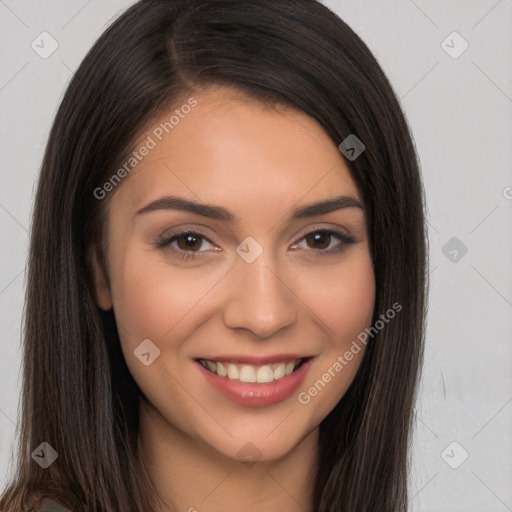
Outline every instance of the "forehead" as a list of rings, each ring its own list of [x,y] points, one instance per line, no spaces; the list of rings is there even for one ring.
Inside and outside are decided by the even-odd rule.
[[[283,105],[268,106],[230,89],[216,87],[193,95],[193,102],[188,98],[150,122],[134,146],[134,152],[146,146],[150,147],[116,191],[116,201],[127,201],[135,208],[164,194],[179,194],[198,197],[206,201],[225,205],[235,210],[244,206],[260,209],[272,205],[292,205],[304,198],[305,202],[347,193],[359,199],[358,191],[347,166],[335,144],[316,121],[302,112]],[[192,108],[183,106],[193,104]]]

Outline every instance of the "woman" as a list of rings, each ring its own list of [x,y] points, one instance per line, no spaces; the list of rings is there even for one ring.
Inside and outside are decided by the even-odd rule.
[[[320,3],[311,0],[247,1],[141,1],[132,6],[105,31],[78,69],[58,110],[44,158],[35,206],[31,240],[24,348],[23,417],[16,473],[0,501],[1,511],[40,510],[50,506],[87,511],[269,511],[406,511],[408,448],[412,413],[421,364],[426,294],[426,253],[423,193],[415,150],[403,113],[388,81],[367,47],[342,20]]]

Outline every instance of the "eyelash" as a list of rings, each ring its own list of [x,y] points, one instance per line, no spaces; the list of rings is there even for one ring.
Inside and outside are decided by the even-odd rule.
[[[356,240],[352,237],[342,232],[328,229],[317,229],[305,234],[297,243],[305,239],[309,236],[321,233],[330,235],[330,236],[338,239],[341,243],[337,246],[333,248],[316,250],[312,249],[315,252],[317,257],[319,257],[341,252],[349,245],[356,243]],[[185,235],[192,235],[203,239],[213,244],[205,234],[199,231],[186,230],[173,233],[169,236],[163,236],[158,239],[155,244],[157,248],[167,250],[175,240]],[[202,252],[184,251],[177,249],[172,249],[180,259],[187,260],[192,260],[201,257]]]

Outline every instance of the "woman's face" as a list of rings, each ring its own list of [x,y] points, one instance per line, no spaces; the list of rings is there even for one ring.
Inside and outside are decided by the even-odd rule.
[[[164,129],[175,109],[155,121],[136,144],[137,163],[111,193],[108,214],[108,287],[97,264],[95,270],[99,306],[107,310],[113,306],[126,364],[152,407],[153,412],[170,431],[236,460],[247,456],[267,461],[283,456],[313,432],[346,392],[362,360],[364,346],[339,368],[338,363],[364,329],[370,325],[374,305],[375,285],[363,209],[356,205],[362,200],[337,147],[313,119],[298,111],[283,107],[268,109],[228,89],[211,88],[193,96],[197,103],[191,108],[179,108],[179,115]],[[343,197],[338,204],[326,209],[324,202]]]

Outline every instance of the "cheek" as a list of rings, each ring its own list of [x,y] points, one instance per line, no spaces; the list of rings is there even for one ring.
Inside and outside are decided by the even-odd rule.
[[[338,321],[335,320],[333,327],[334,332],[338,333],[337,337],[340,341],[342,345],[346,345],[345,341],[351,341],[356,338],[364,329],[370,325],[373,315],[375,300],[375,281],[372,267],[369,261],[363,261],[355,268],[353,273],[346,276],[343,282],[340,286],[340,295],[338,301],[332,300],[333,308],[337,308],[337,311],[332,311],[332,315],[337,315]]]
[[[176,287],[164,286],[163,277],[156,267],[137,263],[137,258],[128,257],[124,266],[120,269],[116,280],[113,284],[115,295],[113,299],[116,318],[121,329],[124,327],[129,335],[131,342],[135,342],[139,339],[150,338],[160,338],[163,332],[171,329],[173,317],[180,305],[179,298],[180,294]]]
[[[335,270],[324,276],[316,276],[316,293],[310,296],[314,297],[311,306],[323,323],[329,335],[332,348],[340,349],[350,344],[353,339],[371,323],[373,314],[375,298],[375,280],[370,255],[366,249],[353,253],[345,265],[341,265]]]
[[[375,281],[373,269],[369,252],[365,251],[361,257],[355,259],[345,270],[338,286],[338,293],[327,294],[326,305],[329,309],[329,317],[332,337],[327,353],[328,357],[326,362],[330,371],[340,375],[338,385],[332,386],[338,388],[338,400],[342,396],[352,381],[359,367],[366,349],[366,345],[360,341],[360,336],[371,324],[375,302]],[[341,367],[334,363],[341,363]]]
[[[115,314],[123,355],[130,372],[139,386],[153,404],[162,399],[162,382],[166,383],[167,392],[172,394],[176,409],[186,408],[188,396],[180,392],[180,387],[166,369],[174,375],[180,374],[183,353],[201,311],[201,299],[209,288],[208,284],[212,277],[206,277],[202,281],[196,277],[192,279],[184,273],[174,269],[163,259],[148,255],[147,251],[135,247],[133,251],[128,247],[125,252],[122,264],[118,267],[112,280],[113,300]],[[142,354],[149,352],[150,356],[145,364]],[[178,424],[179,418],[173,418],[173,423]]]
[[[311,304],[317,316],[323,323],[325,336],[323,351],[299,393],[297,399],[305,408],[303,413],[308,413],[311,428],[317,426],[335,406],[346,392],[352,382],[361,363],[366,347],[358,337],[371,324],[375,299],[375,280],[369,252],[361,251],[330,275],[329,280],[325,279],[315,295],[316,300]]]
[[[162,258],[153,258],[139,248],[126,246],[123,250],[123,258],[116,259],[120,264],[111,272],[113,302],[120,335],[123,342],[128,341],[133,350],[143,339],[167,340],[166,344],[176,338],[176,333],[204,308],[196,308],[208,292],[222,277],[222,270],[204,272],[198,267],[193,275],[173,268]],[[345,264],[330,268],[325,266],[321,270],[304,272],[294,278],[296,293],[303,301],[329,337],[331,348],[341,350],[369,325],[372,318],[375,295],[375,286],[373,269],[368,251],[363,249],[352,254]]]
[[[204,315],[204,298],[222,277],[222,269],[215,271],[205,271],[198,268],[193,271],[184,271],[170,265],[163,256],[156,256],[139,247],[126,247],[121,263],[113,273],[112,283],[114,308],[120,336],[125,350],[132,350],[146,338],[153,340],[162,350],[166,347],[178,348],[185,342],[192,325],[202,321],[200,315]]]

